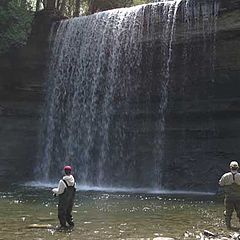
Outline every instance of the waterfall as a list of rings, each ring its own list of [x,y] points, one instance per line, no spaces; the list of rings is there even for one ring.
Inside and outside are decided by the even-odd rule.
[[[175,35],[180,5],[184,16],[189,12],[188,1],[182,6],[182,0],[164,1],[128,8],[118,9],[98,13],[93,15],[61,21],[54,35],[46,94],[46,103],[43,122],[41,157],[42,160],[36,168],[38,179],[47,181],[56,179],[61,172],[64,164],[69,164],[73,165],[75,176],[81,184],[104,187],[140,187],[161,188],[162,184],[161,175],[161,166],[165,159],[164,155],[165,133],[165,114],[168,103],[168,90],[171,78],[171,68],[173,59]]]

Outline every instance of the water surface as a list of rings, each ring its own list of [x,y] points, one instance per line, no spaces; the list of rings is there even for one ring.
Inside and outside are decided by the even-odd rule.
[[[76,226],[72,232],[57,232],[53,229],[31,229],[27,227],[31,224],[50,224],[55,227],[58,223],[57,216],[57,198],[53,198],[50,188],[22,187],[17,186],[0,192],[0,239],[8,240],[19,239],[31,240],[76,239],[152,239],[159,236],[170,237],[174,237],[177,239],[198,239],[205,229],[221,234],[225,232],[225,226],[223,220],[223,212],[224,208],[221,201],[217,201],[211,196],[189,195],[178,195],[174,194],[168,195],[161,194],[123,193],[113,193],[90,191],[77,191],[75,205],[73,210],[73,214]],[[234,214],[234,225],[238,226],[236,218]]]

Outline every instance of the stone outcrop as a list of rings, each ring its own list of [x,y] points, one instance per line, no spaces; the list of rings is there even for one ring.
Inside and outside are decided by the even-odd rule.
[[[38,140],[41,111],[43,106],[44,84],[45,75],[47,71],[49,44],[48,40],[52,23],[62,17],[57,13],[45,11],[41,11],[36,14],[33,24],[32,32],[28,42],[27,46],[22,49],[12,49],[10,53],[0,57],[0,150],[1,154],[0,159],[0,181],[3,182],[6,176],[11,176],[11,181],[22,181],[30,178],[33,174],[33,166],[37,160],[38,144]]]
[[[240,83],[239,79],[240,73],[240,24],[239,20],[240,12],[240,0],[219,0],[220,5],[214,49],[216,60],[211,72],[205,72],[205,68],[199,69],[204,64],[194,60],[194,56],[203,45],[203,41],[196,36],[192,41],[194,49],[190,58],[184,63],[178,62],[178,54],[173,54],[173,73],[171,77],[179,80],[170,83],[166,123],[165,160],[162,171],[164,187],[172,189],[211,190],[217,189],[217,180],[228,168],[228,163],[232,160],[238,160],[240,153],[238,143],[240,139]],[[10,172],[13,180],[20,181],[32,178],[34,165],[38,160],[38,139],[41,121],[41,112],[44,107],[44,86],[49,56],[48,48],[49,42],[48,40],[51,24],[62,17],[57,15],[44,11],[37,14],[33,27],[33,31],[28,44],[24,49],[12,52],[7,56],[0,57],[0,147],[1,151],[0,162],[0,178],[1,182]],[[174,43],[174,52],[182,54],[185,44],[180,33],[177,31],[177,37]],[[211,39],[205,39],[207,45]],[[212,62],[206,59],[206,65]],[[187,68],[186,73],[182,70]]]
[[[220,1],[220,8],[217,23],[217,29],[215,39],[215,64],[213,73],[202,73],[201,65],[204,68],[209,59],[205,59],[205,63],[201,63],[191,59],[192,62],[187,62],[188,67],[188,75],[183,75],[184,67],[179,61],[174,67],[173,75],[174,73],[175,82],[170,84],[169,102],[167,112],[168,116],[166,121],[167,125],[166,156],[164,175],[166,186],[172,189],[177,188],[211,190],[218,188],[218,180],[225,171],[228,171],[228,165],[231,160],[239,160],[240,150],[238,145],[240,134],[240,96],[239,92],[240,86],[239,78],[240,74],[240,32],[240,22],[237,20],[240,15],[240,1]],[[204,46],[203,42],[196,39],[193,48],[193,53],[196,57],[200,48]],[[176,43],[175,50],[180,52],[181,47],[181,43]]]

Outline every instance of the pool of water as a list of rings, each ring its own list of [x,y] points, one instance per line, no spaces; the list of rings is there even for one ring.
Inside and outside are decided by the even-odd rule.
[[[220,234],[227,234],[223,219],[223,213],[224,207],[221,201],[215,201],[214,196],[186,195],[175,195],[132,193],[123,193],[87,191],[77,191],[75,205],[73,211],[73,215],[75,223],[75,229],[71,232],[59,232],[52,229],[35,229],[29,228],[29,224],[52,224],[54,227],[58,225],[57,214],[57,205],[58,199],[52,196],[51,188],[43,188],[16,186],[0,192],[0,239],[5,240],[24,239],[24,240],[81,239],[127,239],[131,240],[136,239],[152,239],[159,236],[168,237],[172,237],[176,239],[199,239],[205,229]],[[236,216],[234,215],[233,223],[237,226]]]

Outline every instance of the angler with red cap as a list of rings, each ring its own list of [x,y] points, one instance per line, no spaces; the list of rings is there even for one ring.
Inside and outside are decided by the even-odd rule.
[[[60,180],[57,188],[53,188],[52,191],[53,192],[55,196],[59,196],[58,211],[58,218],[60,222],[60,225],[59,230],[66,230],[67,228],[66,222],[71,228],[75,225],[74,224],[73,219],[71,214],[74,202],[75,193],[76,189],[76,185],[75,180],[71,173],[73,171],[72,170],[71,166],[64,166],[65,176]]]

